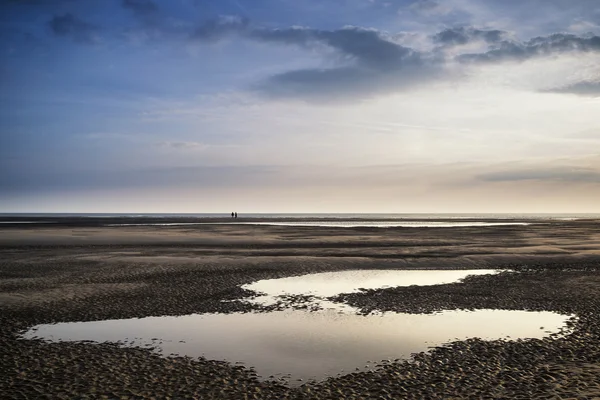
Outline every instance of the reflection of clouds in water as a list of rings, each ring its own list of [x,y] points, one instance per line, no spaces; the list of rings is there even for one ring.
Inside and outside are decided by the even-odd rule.
[[[262,280],[241,287],[264,295],[246,301],[266,305],[278,303],[285,310],[266,313],[202,314],[74,323],[65,323],[38,326],[25,334],[25,338],[39,337],[52,341],[62,340],[75,341],[84,340],[118,342],[126,346],[156,346],[156,350],[164,354],[175,354],[241,363],[255,368],[261,377],[289,375],[290,380],[320,379],[363,368],[368,362],[401,358],[409,358],[411,354],[458,339],[477,337],[486,339],[521,338],[541,338],[561,329],[569,317],[548,312],[508,311],[504,310],[446,311],[430,314],[407,314],[390,312],[359,316],[354,307],[325,300],[329,296],[365,289],[399,286],[444,284],[459,281],[467,276],[498,273],[493,270],[357,270],[312,274],[278,279]],[[311,312],[294,309],[298,306],[316,307],[318,311]]]
[[[409,357],[411,353],[419,352],[455,339],[478,337],[486,339],[517,338],[541,338],[563,327],[568,317],[548,312],[507,311],[503,310],[451,311],[423,315],[390,313],[365,316],[328,310],[312,312],[286,310],[268,313],[216,314],[156,317],[133,319],[42,325],[24,334],[25,338],[39,337],[53,341],[63,340],[70,341],[120,342],[125,346],[154,346],[165,355],[173,353],[194,357],[203,356],[210,359],[238,362],[254,367],[263,378],[273,375],[291,374],[291,379],[319,379],[364,367],[367,362]]]

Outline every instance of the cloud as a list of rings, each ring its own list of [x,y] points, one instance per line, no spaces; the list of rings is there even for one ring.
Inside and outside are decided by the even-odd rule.
[[[336,30],[322,30],[299,27],[280,29],[252,28],[248,20],[240,17],[230,16],[209,21],[197,28],[192,37],[197,40],[204,41],[215,41],[232,34],[238,34],[249,39],[262,42],[309,47],[327,46],[338,51],[341,55],[353,58],[363,64],[378,69],[385,69],[409,62],[419,63],[419,53],[388,40],[378,30],[355,27],[346,27]]]
[[[274,29],[255,26],[247,19],[236,16],[225,16],[205,22],[192,33],[192,40],[199,42],[216,42],[228,37],[236,36],[252,41],[304,48],[322,55],[328,62],[328,68],[315,67],[281,72],[266,78],[253,86],[259,93],[277,97],[320,98],[346,99],[350,100],[379,93],[390,93],[436,82],[441,78],[452,79],[455,73],[452,69],[453,61],[464,64],[479,63],[497,63],[505,61],[524,61],[532,58],[580,52],[600,52],[600,36],[581,36],[561,33],[537,37],[527,41],[512,40],[510,32],[497,29],[482,29],[470,26],[447,28],[429,37],[432,47],[420,46],[420,50],[400,44],[396,36],[374,29],[351,26],[330,30],[296,27]],[[465,53],[460,46],[475,43],[485,48],[475,53]],[[419,7],[435,7],[432,2],[418,2]],[[334,65],[330,67],[332,51],[337,57]],[[473,51],[474,47],[469,45],[468,51]],[[444,50],[451,47],[451,51]]]
[[[357,95],[363,96],[377,93],[394,91],[420,84],[436,76],[436,67],[421,58],[418,52],[383,39],[378,32],[356,28],[346,28],[334,31],[296,30],[276,31],[260,31],[261,40],[277,41],[302,45],[308,45],[312,42],[332,48],[341,55],[345,65],[339,67],[324,69],[304,69],[275,74],[256,87],[261,93],[278,97],[318,97],[354,101]]]
[[[192,38],[199,41],[216,41],[235,34],[256,41],[308,47],[326,46],[365,65],[381,69],[390,66],[394,68],[408,62],[420,63],[425,54],[395,42],[393,37],[379,30],[350,26],[334,30],[323,30],[301,27],[295,27],[276,29],[253,27],[248,19],[235,16],[224,16],[205,22],[193,33]],[[506,31],[495,29],[480,29],[469,26],[448,28],[433,35],[432,40],[434,44],[445,46],[463,45],[475,41],[483,41],[489,45],[488,49],[480,53],[464,54],[460,56],[462,60],[493,61],[526,59],[531,57],[578,51],[583,52],[600,51],[600,36],[579,36],[572,34],[560,33],[536,37],[525,42],[509,39],[511,35]]]
[[[334,100],[344,102],[354,102],[358,98],[383,93],[389,93],[407,89],[422,84],[428,80],[435,80],[438,72],[432,67],[425,67],[411,66],[398,70],[390,71],[370,69],[361,67],[345,67],[325,69],[305,69],[286,72],[274,75],[256,85],[255,89],[261,94],[273,97],[292,97],[309,98],[313,100]]]
[[[67,13],[61,16],[55,16],[49,21],[49,25],[53,33],[58,36],[69,37],[79,43],[91,44],[97,42],[96,33],[98,29],[97,27],[84,21],[70,13]]]
[[[490,51],[477,54],[465,54],[458,57],[464,61],[497,62],[508,60],[521,61],[536,57],[578,52],[593,52],[600,51],[600,36],[594,36],[584,37],[571,34],[559,33],[546,36],[537,37],[525,42],[504,40],[494,45]]]
[[[278,30],[271,30],[261,29],[252,31],[248,36],[252,39],[269,42],[279,42],[287,44],[306,45],[313,43],[326,45],[336,50],[341,54],[352,58],[366,66],[377,69],[393,69],[406,64],[420,64],[420,57],[419,53],[411,49],[389,41],[378,30],[355,27],[346,27],[338,30],[320,30],[304,28],[294,28]]]
[[[539,181],[566,182],[593,183],[600,183],[600,171],[591,168],[571,167],[557,167],[553,168],[538,168],[518,170],[495,172],[484,174],[478,176],[479,180],[490,182],[503,182],[526,181],[532,180]]]
[[[481,40],[491,44],[500,42],[508,36],[507,32],[500,30],[483,30],[470,27],[458,27],[456,28],[452,28],[446,29],[434,35],[433,38],[434,43],[444,46],[449,46],[464,45],[474,41],[479,41]]]
[[[280,97],[325,97],[329,98],[333,97],[342,98],[360,92],[371,92],[378,91],[380,85],[376,83],[379,77],[376,73],[358,68],[350,67],[346,68],[318,69],[308,69],[291,71],[275,75],[260,83],[255,87],[258,91],[269,96]]]
[[[575,94],[581,96],[600,97],[600,80],[593,81],[584,81],[569,85],[561,87],[548,90],[548,92],[561,93],[566,93]]]
[[[274,75],[255,86],[258,91],[271,96],[284,97],[338,97],[360,93],[364,94],[410,86],[423,81],[424,77],[434,77],[434,66],[422,57],[421,53],[392,41],[381,31],[350,26],[335,30],[323,30],[300,27],[280,29],[253,28],[248,20],[236,17],[224,17],[205,23],[194,32],[193,39],[208,42],[217,41],[227,36],[235,34],[254,41],[301,47],[316,50],[333,50],[338,56],[339,66],[325,69],[313,68],[289,71]]]
[[[168,141],[164,141],[157,144],[161,147],[176,149],[183,149],[202,148],[207,147],[203,144],[198,142],[178,142]]]
[[[439,2],[432,0],[418,0],[410,5],[409,8],[413,12],[427,16],[436,16],[449,14],[453,10],[450,7],[443,5]]]

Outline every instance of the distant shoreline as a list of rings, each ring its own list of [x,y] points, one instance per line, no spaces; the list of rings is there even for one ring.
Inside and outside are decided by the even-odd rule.
[[[111,214],[17,213],[0,213],[0,229],[46,227],[107,227],[130,226],[176,226],[222,224],[259,225],[301,226],[353,227],[377,227],[381,228],[402,227],[458,227],[496,225],[528,225],[534,223],[567,223],[572,222],[581,223],[600,220],[600,214],[404,214],[246,214],[240,213],[238,218],[233,218],[228,214]]]

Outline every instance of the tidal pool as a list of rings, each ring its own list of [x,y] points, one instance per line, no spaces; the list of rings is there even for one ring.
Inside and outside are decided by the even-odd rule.
[[[431,314],[409,314],[388,312],[376,315],[358,315],[352,306],[335,307],[337,303],[329,302],[333,307],[326,307],[314,312],[292,309],[263,313],[200,314],[41,325],[34,327],[22,336],[27,339],[38,338],[49,341],[85,341],[118,343],[123,346],[144,346],[165,355],[181,355],[226,361],[254,368],[261,379],[282,379],[293,386],[310,379],[319,380],[333,376],[371,368],[383,360],[405,359],[414,353],[452,341],[476,337],[487,339],[541,338],[562,331],[569,316],[548,312],[510,311],[502,310],[448,311]],[[323,305],[326,297],[365,288],[453,282],[473,273],[494,273],[489,270],[465,271],[388,271],[368,270],[316,274],[280,279],[259,281],[243,287],[266,293],[259,302],[271,297],[271,301],[281,294],[315,296],[313,300]]]
[[[271,295],[283,294],[294,295],[313,295],[323,297],[333,296],[342,293],[347,293],[363,289],[374,289],[392,287],[418,285],[436,285],[457,282],[471,275],[486,275],[498,273],[499,270],[481,269],[479,270],[350,270],[309,274],[276,279],[261,280],[241,286],[246,289]]]
[[[312,308],[328,308],[355,313],[353,308],[343,304],[330,302],[325,298],[344,293],[356,292],[362,289],[375,289],[393,287],[417,285],[423,286],[445,284],[457,282],[471,275],[485,275],[498,273],[498,270],[349,270],[319,273],[276,279],[261,280],[241,287],[256,292],[258,296],[246,301],[265,306],[277,303],[287,296],[311,296],[304,300],[304,304]]]
[[[25,338],[39,337],[51,341],[74,341],[117,342],[125,346],[148,346],[165,355],[175,354],[241,363],[248,367],[254,367],[261,378],[285,378],[293,383],[299,380],[320,379],[367,368],[387,359],[407,358],[412,354],[453,340],[477,337],[488,339],[513,338],[542,338],[552,332],[558,332],[569,317],[548,312],[507,311],[503,310],[449,311],[433,314],[411,314],[389,313],[365,316],[340,313],[330,310],[314,312],[288,310],[268,313],[199,314],[176,317],[172,316],[43,325],[36,327],[25,334]]]

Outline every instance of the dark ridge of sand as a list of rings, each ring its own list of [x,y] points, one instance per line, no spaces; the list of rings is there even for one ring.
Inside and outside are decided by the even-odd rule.
[[[222,225],[185,227],[51,227],[0,227],[0,392],[3,398],[132,398],[297,398],[518,398],[600,398],[600,223],[593,221],[559,221],[540,225],[438,229],[268,227]],[[162,358],[146,349],[121,348],[110,344],[52,343],[18,340],[18,333],[34,325],[44,323],[214,312],[249,311],[260,306],[234,301],[249,294],[239,286],[256,280],[327,271],[364,268],[514,268],[521,272],[470,278],[459,284],[388,289],[339,296],[338,300],[354,304],[366,312],[377,310],[421,312],[460,308],[492,308],[542,310],[576,314],[571,333],[564,337],[509,342],[472,339],[416,355],[411,362],[397,360],[374,371],[351,374],[291,389],[276,382],[260,382],[250,370],[221,362],[183,358]]]

